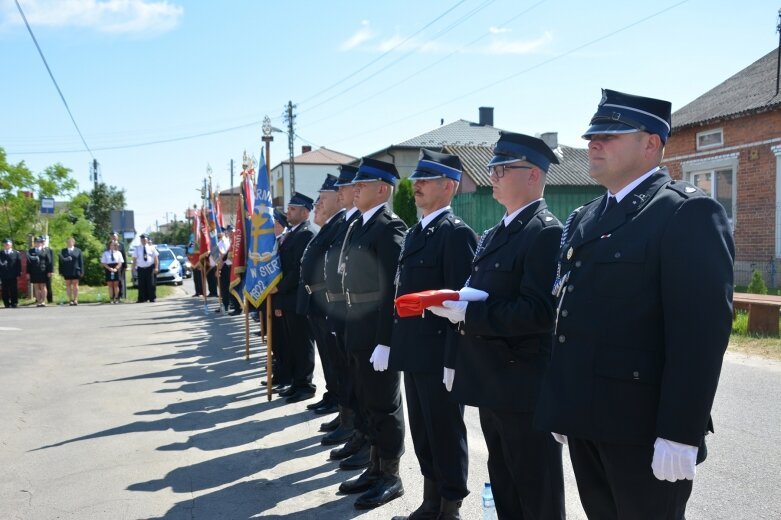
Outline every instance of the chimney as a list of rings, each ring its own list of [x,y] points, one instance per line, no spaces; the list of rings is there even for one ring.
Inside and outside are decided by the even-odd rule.
[[[494,108],[492,107],[479,107],[479,124],[482,126],[494,126],[494,116],[493,112]]]
[[[540,138],[548,145],[548,147],[554,150],[558,147],[558,136],[557,132],[546,132],[541,134]]]
[[[302,154],[313,151],[311,145],[302,145]]]

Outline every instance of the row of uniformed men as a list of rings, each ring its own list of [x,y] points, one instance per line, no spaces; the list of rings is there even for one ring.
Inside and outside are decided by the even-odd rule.
[[[670,128],[670,103],[606,90],[587,132],[591,176],[607,188],[606,194],[572,213],[564,227],[548,210],[543,195],[547,171],[559,159],[540,138],[502,132],[489,165],[494,198],[507,209],[504,218],[480,238],[450,210],[463,170],[457,156],[423,150],[413,175],[415,201],[423,217],[411,230],[386,206],[399,175],[392,164],[365,158],[357,169],[344,165],[338,179],[330,175],[321,189],[314,220],[323,227],[315,237],[306,220],[313,200],[296,193],[286,214],[291,228],[279,242],[284,276],[273,301],[281,339],[276,381],[291,384],[280,393],[293,403],[313,396],[314,340],[318,346],[330,398],[338,404],[340,414],[322,443],[348,442],[330,454],[346,468],[369,464],[363,474],[340,485],[343,493],[361,493],[354,506],[371,509],[404,494],[399,472],[405,426],[399,379],[403,373],[411,438],[424,480],[423,503],[405,519],[456,519],[467,490],[468,449],[463,405],[477,406],[489,455],[488,468],[500,519],[549,519],[565,517],[561,444],[568,444],[582,504],[590,519],[683,519],[696,464],[705,458],[704,436],[710,427],[710,410],[730,329],[733,246],[727,218],[721,205],[687,183],[673,181],[660,163]],[[431,289],[460,289],[468,286],[483,296],[474,301],[449,301],[418,317],[402,318],[393,310],[394,297]],[[326,398],[311,409],[326,411],[332,403]]]

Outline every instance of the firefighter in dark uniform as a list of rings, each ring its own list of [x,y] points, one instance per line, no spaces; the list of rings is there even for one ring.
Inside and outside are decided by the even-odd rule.
[[[304,290],[300,283],[301,258],[307,245],[315,235],[310,226],[309,213],[313,208],[313,200],[306,195],[295,193],[288,202],[287,217],[291,229],[280,239],[279,254],[283,274],[272,299],[274,315],[282,318],[286,343],[285,348],[289,356],[292,375],[291,385],[278,393],[289,403],[297,402],[314,397],[316,387],[312,382],[315,363],[314,342],[306,315],[298,314],[297,307],[299,292]]]
[[[354,381],[345,344],[345,322],[347,306],[342,284],[342,274],[339,267],[340,258],[345,236],[352,222],[360,218],[361,214],[354,204],[355,187],[352,183],[357,172],[357,167],[342,164],[336,185],[337,189],[337,201],[343,210],[334,217],[339,229],[325,254],[325,267],[326,299],[328,303],[327,321],[336,341],[335,369],[338,381],[338,389],[337,398],[340,411],[335,421],[323,424],[320,429],[329,432],[320,442],[328,444],[335,438],[344,438],[348,433],[351,435],[345,445],[330,452],[329,459],[340,461],[339,466],[343,469],[359,469],[367,466],[370,458],[370,449],[366,435],[367,431],[365,416],[357,405]]]
[[[18,279],[21,274],[21,256],[19,252],[13,249],[13,242],[9,237],[3,240],[3,248],[0,252],[0,282],[2,285],[2,297],[5,308],[17,308],[18,304]]]
[[[320,401],[307,405],[307,409],[313,410],[318,414],[332,413],[337,411],[337,383],[333,359],[335,355],[336,341],[327,324],[327,312],[326,289],[324,268],[325,254],[338,231],[338,218],[334,219],[338,209],[337,201],[338,189],[335,185],[337,181],[336,175],[328,174],[319,191],[320,195],[315,204],[315,222],[321,229],[306,247],[301,260],[301,283],[304,289],[298,301],[298,313],[307,316],[317,348],[326,384],[326,391]],[[345,433],[345,438],[335,439],[330,444],[339,444],[347,440],[349,434]]]
[[[449,396],[443,381],[446,358],[455,354],[456,331],[446,319],[429,314],[424,316],[404,318],[395,317],[389,365],[390,369],[403,371],[409,424],[416,455],[424,478],[423,503],[410,516],[394,517],[394,520],[417,519],[458,520],[461,501],[467,494],[468,453],[466,428],[463,419],[464,407]],[[422,149],[416,169],[409,178],[413,181],[416,206],[422,211],[422,220],[408,231],[400,254],[396,284],[396,296],[425,290],[446,288],[458,290],[462,288],[469,274],[476,247],[477,237],[470,227],[452,213],[450,203],[458,188],[462,172],[462,164],[457,156]]]
[[[548,365],[555,319],[554,299],[548,286],[555,279],[555,260],[561,237],[561,223],[548,211],[543,195],[547,171],[551,163],[558,163],[557,155],[540,139],[520,134],[502,132],[489,166],[494,198],[507,209],[505,217],[482,237],[473,261],[468,286],[485,292],[486,300],[448,302],[430,309],[459,324],[460,336],[453,377],[453,395],[463,404],[479,407],[480,422],[489,453],[488,468],[499,519],[551,520],[565,518],[561,447],[549,434],[533,427],[532,420],[544,374]]]
[[[606,194],[577,210],[568,220],[559,257],[559,274],[554,290],[558,297],[558,320],[552,358],[538,410],[538,425],[552,432],[562,443],[567,441],[582,503],[590,519],[683,519],[696,468],[706,455],[704,437],[712,427],[710,413],[731,328],[734,246],[727,214],[718,202],[686,182],[671,180],[666,169],[659,167],[670,130],[670,102],[605,90],[587,133],[590,175],[608,190]]]
[[[346,345],[354,375],[356,395],[368,421],[367,427],[371,453],[369,466],[362,475],[340,485],[340,491],[346,493],[364,492],[355,502],[355,507],[361,509],[377,507],[402,495],[404,491],[399,474],[399,462],[404,450],[404,422],[399,372],[387,369],[393,323],[394,277],[406,226],[403,221],[391,212],[387,205],[399,176],[394,165],[373,159],[363,158],[355,178],[355,204],[362,213],[361,218],[353,221],[346,235],[343,251],[343,283],[347,304]]]

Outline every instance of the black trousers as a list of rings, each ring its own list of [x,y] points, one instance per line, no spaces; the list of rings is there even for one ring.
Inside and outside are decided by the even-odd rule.
[[[564,493],[561,444],[557,443],[550,433],[537,430],[532,427],[533,413],[521,413],[509,411],[497,411],[486,408],[479,408],[481,426],[488,449],[488,468],[498,519],[503,520],[534,520],[565,519]]]
[[[193,279],[195,291],[195,296],[199,296],[203,294],[203,286],[202,273],[200,269],[193,269]]]
[[[210,267],[207,272],[206,276],[208,291],[208,297],[218,297],[217,289],[217,285],[216,268]]]
[[[453,501],[463,499],[469,492],[467,488],[468,460],[467,431],[463,420],[464,407],[452,399],[443,384],[441,374],[404,372],[404,378],[410,430],[415,451],[423,476],[435,482],[441,497]]]
[[[155,297],[154,286],[154,265],[147,267],[137,267],[138,281],[137,279],[138,287],[138,302],[154,301]]]
[[[318,313],[309,314],[309,321],[313,337],[317,346],[317,350],[323,370],[326,387],[326,391],[323,396],[326,401],[338,403],[339,387],[339,379],[336,371],[335,358],[337,355],[337,344],[335,335],[331,333],[329,325],[325,316]]]
[[[367,422],[366,431],[370,444],[376,447],[381,458],[400,458],[404,451],[404,436],[405,432],[404,413],[400,389],[400,373],[392,370],[375,371],[369,360],[373,351],[374,345],[371,349],[350,351],[350,362],[353,369],[355,388],[358,404],[365,416]]]
[[[18,294],[17,277],[11,278],[2,278],[2,297],[5,308],[18,305]]]
[[[315,365],[315,348],[307,316],[297,314],[292,311],[283,311],[283,318],[285,330],[286,346],[289,356],[292,380],[292,386],[299,391],[314,392],[316,387],[312,382]]]
[[[568,444],[581,502],[588,517],[609,520],[683,520],[687,501],[692,491],[693,481],[687,480],[672,482],[657,480],[653,474],[651,466],[654,449],[652,442],[645,445],[629,445],[570,438]]]
[[[220,282],[220,294],[223,307],[227,312],[231,307],[234,309],[238,309],[241,307],[237,300],[230,292],[230,265],[225,264],[220,271],[219,284]]]
[[[272,314],[271,324],[272,342],[272,353],[274,361],[274,369],[273,378],[277,384],[289,385],[292,381],[292,362],[290,358],[289,345],[286,328],[285,321],[282,317],[277,317]],[[261,319],[265,319],[265,310],[266,300],[261,306]]]
[[[47,297],[46,295],[47,301],[47,303],[53,303],[53,295],[51,277],[47,277],[46,279]]]
[[[337,399],[338,404],[353,411],[355,428],[363,434],[368,436],[368,422],[365,412],[358,402],[355,387],[355,378],[350,356],[346,349],[345,342],[345,319],[346,306],[343,302],[331,303],[327,321],[330,330],[335,333],[334,336],[336,343],[335,355],[333,360],[336,376],[338,381],[337,386],[338,390]],[[340,306],[335,311],[331,312],[332,306]]]

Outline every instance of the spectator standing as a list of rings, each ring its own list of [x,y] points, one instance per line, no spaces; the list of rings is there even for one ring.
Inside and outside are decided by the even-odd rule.
[[[34,296],[36,301],[36,307],[45,307],[47,299],[47,281],[51,278],[53,271],[53,259],[47,252],[44,246],[45,240],[41,235],[35,239],[35,247],[29,249],[27,253],[27,269],[30,281],[33,285]]]
[[[79,282],[84,273],[84,263],[83,254],[81,250],[75,246],[75,238],[69,237],[66,242],[67,246],[60,251],[59,258],[59,274],[65,279],[66,287],[66,292],[70,306],[78,305],[78,298]]]
[[[101,262],[106,272],[106,279],[109,295],[109,300],[111,304],[116,304],[120,302],[121,295],[120,280],[122,269],[122,265],[124,265],[124,258],[119,249],[119,245],[117,241],[110,241],[108,245],[108,249],[104,252],[101,258]]]
[[[21,274],[21,256],[19,252],[13,249],[13,242],[9,237],[3,240],[3,248],[0,252],[0,282],[2,285],[2,297],[5,308],[16,308],[18,304],[18,278]]]

